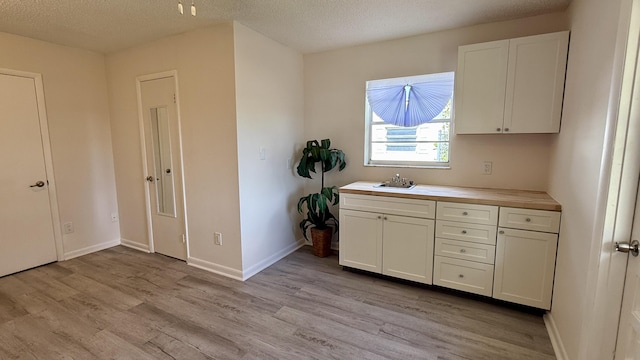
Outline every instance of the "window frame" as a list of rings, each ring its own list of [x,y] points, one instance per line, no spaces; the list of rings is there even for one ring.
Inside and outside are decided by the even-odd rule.
[[[374,125],[373,121],[372,110],[365,92],[365,117],[364,162],[364,166],[371,167],[393,167],[416,168],[451,169],[451,141],[453,125],[453,118],[454,96],[452,93],[450,109],[451,107],[451,114],[448,119],[437,119],[430,122],[431,123],[449,123],[449,140],[447,141],[449,149],[448,152],[448,162],[434,161],[413,161],[391,160],[372,160],[372,126]]]

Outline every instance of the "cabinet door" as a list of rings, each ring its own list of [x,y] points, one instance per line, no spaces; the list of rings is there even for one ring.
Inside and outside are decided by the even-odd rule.
[[[382,228],[383,223],[381,214],[359,211],[340,209],[340,242],[339,261],[340,265],[356,268],[377,273],[381,273],[382,269]]]
[[[503,125],[505,92],[507,69],[509,40],[504,40],[477,44],[460,46],[458,53],[458,66],[456,76],[454,103],[454,126],[456,134],[468,134],[501,133]]]
[[[495,267],[495,275],[493,293],[494,298],[548,310],[550,310],[555,264],[558,234],[499,228],[497,239]]]
[[[568,32],[555,33],[519,38],[510,40],[504,119],[504,132],[513,133],[554,133],[559,132],[564,86],[568,47]]]
[[[384,215],[383,228],[383,274],[395,277],[427,284],[432,284],[434,237],[434,220],[388,215]]]

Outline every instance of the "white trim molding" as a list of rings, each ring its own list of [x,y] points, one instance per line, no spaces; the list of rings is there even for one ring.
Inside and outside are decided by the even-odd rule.
[[[288,246],[274,254],[266,258],[254,265],[248,268],[243,270],[242,275],[242,280],[244,281],[255,275],[265,269],[297,250],[306,245],[305,239],[301,239],[296,242]]]
[[[76,250],[71,251],[64,254],[64,260],[69,260],[74,258],[92,253],[116,246],[121,244],[121,240],[119,239],[114,240],[90,246]]]
[[[544,323],[550,338],[555,355],[558,360],[570,360],[563,343],[553,317],[551,313],[546,313],[543,317]]]
[[[126,247],[130,248],[144,252],[149,253],[151,252],[148,244],[141,243],[134,241],[128,239],[122,238],[120,242],[120,244]]]
[[[187,262],[188,265],[207,271],[220,275],[231,278],[236,280],[243,281],[242,271],[240,270],[213,263],[208,261],[192,257],[188,257]]]

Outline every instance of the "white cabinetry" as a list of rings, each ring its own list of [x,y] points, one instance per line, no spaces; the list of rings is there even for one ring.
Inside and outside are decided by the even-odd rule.
[[[498,206],[478,205],[459,203],[437,202],[436,238],[433,283],[437,285],[487,296],[492,296],[496,235],[496,227],[498,216]]]
[[[341,198],[340,221],[341,225],[340,264],[346,266],[428,284],[432,284],[434,233],[435,201],[348,194],[343,194]]]
[[[569,32],[561,32],[476,44],[460,46],[458,53],[458,67],[456,76],[454,122],[455,134],[526,133],[552,133],[559,132],[567,57]]]
[[[493,297],[499,299],[543,309],[550,310],[551,302],[560,216],[559,212],[501,207],[500,216],[497,241]]]

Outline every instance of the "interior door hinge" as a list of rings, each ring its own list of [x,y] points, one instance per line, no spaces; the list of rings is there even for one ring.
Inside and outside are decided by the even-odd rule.
[[[175,105],[176,103],[176,95],[174,92],[173,97],[173,101]]]

